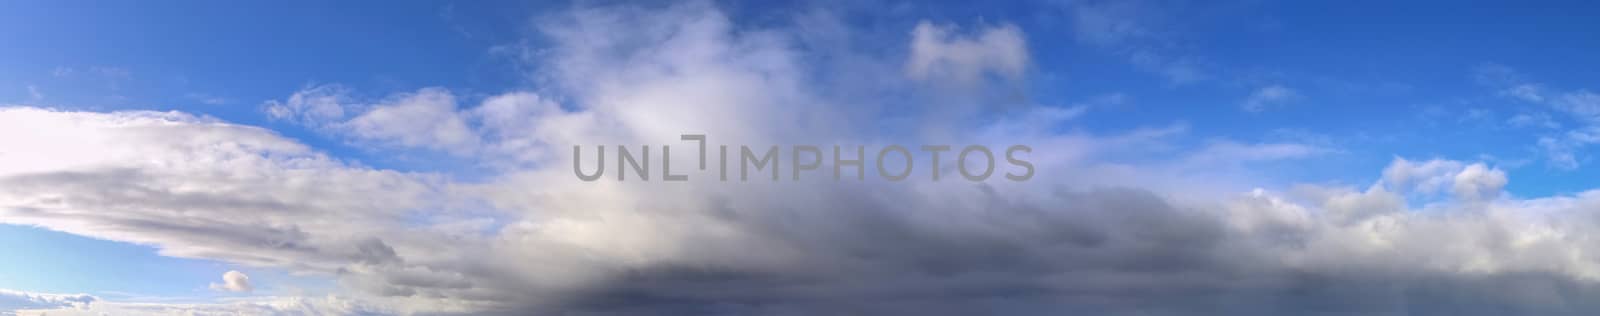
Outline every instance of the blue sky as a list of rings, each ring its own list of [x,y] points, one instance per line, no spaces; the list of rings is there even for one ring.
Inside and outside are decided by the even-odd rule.
[[[1077,33],[1069,9],[1037,9],[1038,5],[989,6],[882,4],[890,15],[858,14],[857,22],[892,38],[920,18],[963,24],[1005,21],[1025,28],[1038,66],[1029,87],[1039,103],[1066,105],[1113,93],[1125,96],[1128,104],[1082,128],[1111,130],[1184,121],[1198,134],[1264,140],[1279,134],[1314,133],[1345,142],[1338,167],[1374,169],[1396,156],[1472,158],[1483,154],[1515,162],[1540,159],[1533,144],[1544,131],[1506,128],[1468,119],[1469,111],[1486,111],[1496,119],[1544,109],[1503,97],[1474,77],[1481,66],[1502,65],[1552,89],[1576,90],[1589,87],[1600,74],[1571,67],[1600,47],[1600,39],[1583,35],[1597,23],[1575,13],[1594,9],[1584,2],[1532,7],[1508,3],[1463,7],[1440,3],[1382,4],[1240,2],[1224,5],[1163,3],[1153,12],[1126,13],[1149,22],[1137,35],[1120,35],[1104,45]],[[191,2],[158,5],[63,2],[10,2],[2,20],[9,49],[0,52],[0,100],[17,103],[42,103],[61,108],[174,110],[201,113],[244,124],[266,125],[290,136],[377,164],[421,168],[445,167],[373,157],[263,116],[261,102],[276,99],[310,84],[338,83],[370,96],[433,86],[450,87],[470,99],[529,84],[510,57],[493,49],[528,38],[530,21],[562,4],[530,5],[507,2],[425,3],[326,3],[218,4]],[[1540,180],[1511,182],[1511,193],[1538,195],[1586,189],[1587,169],[1555,170],[1534,161],[1514,164],[1520,176],[1541,176]],[[1287,86],[1303,97],[1291,106],[1258,113],[1238,111],[1240,101],[1262,85]],[[1193,68],[1198,78],[1174,80],[1129,60],[1128,50],[1142,50]],[[749,15],[734,15],[736,22],[757,24],[780,18],[777,9],[729,2],[730,10],[749,10]],[[1306,176],[1363,182],[1308,168]],[[43,97],[34,102],[29,87]]]
[[[1514,176],[1502,186],[1507,200],[1573,196],[1593,188],[1600,169],[1592,154],[1594,140],[1581,137],[1594,126],[1600,75],[1593,52],[1600,51],[1595,2],[1559,1],[1531,5],[1515,2],[1284,2],[1262,1],[1186,2],[1022,2],[1006,4],[898,2],[865,4],[852,1],[780,4],[723,1],[709,4],[732,24],[728,37],[743,39],[771,29],[791,30],[798,16],[835,18],[851,36],[843,41],[861,56],[834,56],[813,47],[792,47],[802,68],[852,58],[895,61],[916,53],[906,44],[918,23],[931,23],[969,35],[984,29],[1014,27],[1024,36],[1028,67],[1019,81],[991,78],[1034,107],[1085,110],[1080,119],[1044,127],[1056,133],[1113,136],[1143,129],[1180,128],[1185,136],[1161,142],[1172,150],[1131,149],[1089,159],[1124,166],[1161,166],[1223,143],[1304,145],[1316,153],[1207,168],[1268,190],[1308,183],[1365,189],[1386,175],[1378,173],[1399,159],[1480,163]],[[549,34],[573,8],[618,6],[611,3],[521,3],[508,1],[386,2],[167,2],[7,1],[0,10],[0,104],[74,112],[177,111],[265,129],[350,166],[419,174],[422,182],[490,183],[511,172],[490,159],[401,140],[376,145],[361,135],[343,135],[323,124],[272,117],[268,106],[319,86],[338,85],[346,98],[374,109],[437,86],[455,98],[450,109],[465,111],[513,91],[530,91],[570,112],[593,108],[594,92],[571,88],[561,64],[540,61],[562,58],[564,41]],[[262,296],[340,293],[339,277],[305,272],[301,268],[224,258],[174,258],[157,252],[169,245],[121,235],[81,236],[40,225],[0,225],[0,289],[61,293],[87,293],[110,299],[159,298],[202,302],[232,295],[207,288],[229,269],[248,273]],[[485,233],[495,232],[522,217],[486,211],[516,203],[497,200],[480,203],[454,201],[447,215],[409,209],[411,225],[429,225],[439,218],[491,213]],[[1411,208],[1425,209],[1445,198],[1420,192],[1402,197]],[[799,70],[808,79],[841,77],[840,67],[819,66]],[[797,39],[826,28],[799,23]],[[486,120],[468,119],[470,130],[488,129]],[[838,93],[822,79],[816,94]]]

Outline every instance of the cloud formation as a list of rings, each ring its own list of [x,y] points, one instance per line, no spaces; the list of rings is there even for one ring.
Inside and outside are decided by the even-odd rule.
[[[213,283],[208,286],[213,290],[232,292],[249,292],[255,290],[250,282],[248,276],[241,272],[235,270],[231,270],[226,272],[222,275],[223,283]]]
[[[891,57],[851,46],[848,33],[812,33],[816,28],[739,26],[714,4],[697,2],[659,7],[617,6],[581,7],[540,19],[541,53],[524,56],[546,85],[467,102],[444,88],[428,88],[367,100],[336,86],[315,86],[266,105],[267,115],[310,125],[338,138],[387,146],[457,153],[500,171],[484,181],[378,169],[332,157],[268,130],[172,112],[72,112],[18,106],[0,112],[0,221],[158,247],[162,254],[313,273],[338,280],[343,296],[260,298],[228,303],[183,305],[95,302],[90,310],[135,314],[192,312],[258,314],[481,314],[660,315],[967,314],[1234,315],[1334,314],[1586,315],[1595,311],[1600,262],[1592,253],[1600,191],[1525,200],[1503,194],[1507,174],[1482,162],[1396,159],[1367,185],[1302,184],[1261,189],[1227,170],[1258,162],[1312,157],[1324,149],[1302,144],[1213,140],[1198,148],[1183,145],[1188,127],[1178,123],[1100,135],[1060,128],[1092,113],[1017,99],[1010,83],[1027,75],[1026,35],[1014,26],[953,26],[921,21],[897,39],[911,49]],[[671,144],[687,133],[708,134],[713,144],[1030,144],[1040,173],[1030,182],[662,182],[578,181],[567,168],[570,145]],[[250,289],[244,275],[230,270],[221,288]],[[846,23],[812,16],[806,23]]]
[[[86,294],[60,294],[27,292],[4,289],[0,289],[0,315],[12,315],[17,310],[40,309],[69,309],[74,310],[87,308],[91,304],[99,299]]]
[[[1555,130],[1556,133],[1540,136],[1535,144],[1552,166],[1568,170],[1575,169],[1590,159],[1582,154],[1581,149],[1600,142],[1600,95],[1586,89],[1560,91],[1529,79],[1510,67],[1498,64],[1486,64],[1475,68],[1475,79],[1481,84],[1497,90],[1499,96],[1542,106],[1541,109],[1526,110],[1507,121],[1514,126],[1535,126]],[[1571,121],[1572,125],[1563,124],[1554,119],[1558,114],[1563,121]],[[1576,126],[1563,130],[1562,126]]]
[[[1259,112],[1264,111],[1272,107],[1280,105],[1300,97],[1296,91],[1281,85],[1274,84],[1263,87],[1256,90],[1247,97],[1243,102],[1242,109],[1248,112]]]

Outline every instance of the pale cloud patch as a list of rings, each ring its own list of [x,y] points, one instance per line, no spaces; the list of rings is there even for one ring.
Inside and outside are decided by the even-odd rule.
[[[1170,17],[1160,6],[1142,1],[1073,1],[1068,3],[1075,39],[1125,57],[1137,69],[1155,74],[1174,84],[1186,84],[1204,80],[1210,77],[1203,66],[1207,63],[1199,58],[1172,51],[1171,47],[1176,46],[1169,30],[1172,26],[1160,23],[1163,19],[1157,17]]]
[[[1300,98],[1300,94],[1296,91],[1282,85],[1273,84],[1259,88],[1250,94],[1242,103],[1241,108],[1248,112],[1261,112],[1287,103]]]
[[[1558,133],[1539,136],[1535,144],[1552,167],[1564,169],[1575,169],[1591,158],[1581,155],[1582,149],[1600,142],[1596,129],[1600,129],[1600,95],[1587,89],[1563,91],[1548,89],[1542,84],[1531,81],[1510,67],[1497,64],[1487,64],[1476,68],[1475,76],[1480,84],[1499,90],[1497,94],[1504,97],[1545,106],[1575,122],[1579,125]],[[1520,114],[1507,122],[1515,126],[1535,126],[1558,130],[1563,126],[1547,114],[1536,112]]]
[[[1562,94],[1551,100],[1553,105],[1558,109],[1572,114],[1593,124],[1600,123],[1600,94],[1595,93],[1588,90],[1578,90]]]
[[[338,128],[357,139],[409,147],[430,148],[464,155],[475,149],[479,141],[463,117],[457,114],[457,102],[454,95],[447,90],[435,88],[425,88],[412,93],[392,96],[387,100],[371,106],[369,110],[339,124]]]
[[[44,100],[45,96],[36,85],[29,84],[25,87],[28,94],[30,102],[38,102]]]
[[[200,93],[187,93],[183,97],[207,105],[220,105],[228,103],[230,101],[226,98]],[[281,109],[278,111],[287,111],[287,109]]]
[[[57,77],[67,77],[73,74],[75,72],[74,68],[62,66],[58,66],[52,70],[52,76]]]
[[[1305,144],[1293,143],[1271,143],[1249,144],[1230,141],[1214,141],[1193,152],[1187,154],[1185,159],[1190,163],[1204,166],[1231,165],[1244,163],[1257,162],[1304,158],[1331,152],[1330,149]]]
[[[222,276],[223,283],[213,283],[209,285],[209,288],[216,291],[237,292],[250,292],[254,290],[249,277],[244,273],[234,270],[226,271]]]
[[[1518,84],[1499,92],[1503,95],[1513,97],[1525,101],[1535,103],[1543,102],[1545,98],[1539,86],[1535,84]]]
[[[1563,126],[1554,120],[1548,113],[1539,112],[1533,113],[1520,113],[1507,119],[1506,123],[1515,127],[1531,127],[1549,129],[1558,129]]]
[[[264,103],[264,109],[271,118],[293,121],[354,142],[381,147],[420,148],[462,155],[476,154],[482,144],[472,123],[472,114],[462,109],[456,96],[448,89],[433,87],[420,89],[407,93],[396,93],[379,100],[364,100],[354,96],[353,91],[338,84],[316,85],[296,92],[283,101],[273,100]]]
[[[991,74],[1014,80],[1020,77],[1029,62],[1026,44],[1021,31],[1011,24],[983,30],[971,36],[961,35],[950,27],[935,25],[924,20],[913,29],[910,47],[910,56],[906,66],[907,76],[917,80],[942,79],[968,84],[981,80],[983,76]]]
[[[350,112],[358,109],[347,109],[347,107],[354,107],[350,89],[340,85],[332,84],[325,84],[308,87],[294,93],[284,101],[272,100],[268,101],[263,104],[264,109],[271,118],[292,121],[311,126],[323,126],[344,119]]]
[[[1478,66],[1474,70],[1474,78],[1480,84],[1498,89],[1497,95],[1534,103],[1543,103],[1546,99],[1546,91],[1542,85],[1530,82],[1514,69],[1505,65],[1491,63]]]

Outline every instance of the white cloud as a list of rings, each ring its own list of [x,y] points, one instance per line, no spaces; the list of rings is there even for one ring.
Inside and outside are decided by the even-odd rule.
[[[357,109],[347,109],[352,101],[349,88],[338,85],[329,84],[312,86],[297,92],[284,101],[271,100],[263,104],[265,110],[269,116],[275,119],[289,120],[312,126],[322,126],[342,119]]]
[[[212,119],[171,112],[67,112],[14,107],[0,109],[0,188],[0,223],[36,226],[90,237],[155,246],[165,256],[208,259],[356,278],[363,273],[382,273],[389,269],[438,264],[436,260],[453,260],[444,249],[458,248],[431,227],[432,220],[421,221],[407,212],[439,212],[437,181],[425,175],[350,166],[264,129],[223,123]],[[429,218],[449,218],[443,213]]]
[[[1202,148],[1188,155],[1186,159],[1193,163],[1198,163],[1205,165],[1229,164],[1302,158],[1329,152],[1329,149],[1297,143],[1279,143],[1245,144],[1229,141],[1216,141],[1208,144]]]
[[[424,89],[368,103],[331,87],[268,103],[270,115],[328,129],[355,140],[448,149],[474,138],[486,164],[506,163],[505,170],[478,182],[370,168],[339,160],[267,130],[179,113],[139,112],[92,113],[12,107],[0,112],[0,221],[158,247],[162,254],[284,269],[337,279],[342,295],[323,298],[248,298],[211,304],[93,303],[89,311],[113,314],[409,314],[413,313],[602,314],[968,314],[1001,311],[1080,310],[1109,315],[1262,314],[1315,310],[1336,314],[1432,313],[1443,309],[1545,315],[1551,306],[1582,308],[1598,291],[1586,286],[1600,277],[1600,261],[1582,255],[1595,237],[1600,192],[1530,199],[1499,197],[1507,176],[1479,162],[1396,160],[1366,189],[1318,183],[1294,187],[1287,193],[1247,186],[1220,165],[1305,157],[1322,151],[1308,145],[1217,140],[1199,149],[1186,149],[1186,124],[1175,124],[1100,134],[1060,127],[1084,116],[1081,107],[1038,107],[926,120],[926,113],[976,105],[987,91],[928,91],[922,86],[891,81],[859,88],[863,81],[819,76],[907,79],[903,59],[849,73],[807,71],[834,59],[812,59],[785,29],[741,29],[708,2],[663,7],[585,7],[539,20],[551,46],[532,57],[549,93],[507,92],[466,108],[446,90]],[[685,133],[704,133],[720,144],[1030,144],[1039,175],[1031,182],[792,182],[770,183],[579,181],[571,175],[568,145],[669,144]],[[848,90],[942,100],[898,111]],[[1446,193],[1457,201],[1410,207],[1403,195]],[[1524,284],[1551,298],[1506,294],[1501,284]],[[1182,157],[1210,157],[1178,172],[1157,166],[1184,162]],[[939,45],[984,43],[981,37],[946,37]],[[941,62],[968,60],[939,52]],[[961,133],[922,133],[934,127]]]
[[[0,289],[0,315],[7,315],[14,310],[35,309],[85,309],[98,300],[95,296],[84,294],[60,294],[27,292],[5,289]]]
[[[1493,199],[1499,196],[1507,181],[1505,173],[1497,168],[1492,168],[1482,163],[1469,164],[1458,161],[1435,159],[1419,163],[1397,157],[1384,171],[1383,184],[1400,192],[1416,192],[1428,194],[1443,192],[1450,192],[1458,199],[1464,201],[1477,201]]]
[[[1469,165],[1455,175],[1454,183],[1451,189],[1458,199],[1469,201],[1492,199],[1498,196],[1507,182],[1507,177],[1503,171],[1489,168],[1481,163]]]
[[[1029,62],[1026,44],[1021,31],[1010,24],[984,30],[970,37],[961,35],[947,26],[940,26],[924,21],[917,24],[913,30],[910,46],[910,55],[906,68],[907,74],[910,78],[918,80],[940,79],[969,84],[982,80],[984,75],[994,75],[1013,80],[1021,77]]]
[[[460,155],[476,154],[480,141],[468,120],[468,113],[461,112],[455,95],[444,88],[425,88],[409,93],[397,93],[376,101],[363,101],[353,96],[351,90],[335,83],[310,87],[294,93],[284,101],[271,100],[264,104],[265,111],[273,118],[289,120],[360,143],[381,147],[416,148],[435,150]]]
[[[429,148],[463,154],[470,152],[478,145],[478,140],[463,117],[458,115],[455,97],[446,89],[426,88],[413,93],[394,96],[384,102],[374,105],[367,111],[340,124],[338,127],[357,139],[398,144],[402,146]]]
[[[338,296],[326,296],[324,297],[259,297],[237,298],[215,303],[175,303],[123,302],[99,300],[79,307],[34,307],[17,310],[13,313],[20,316],[73,315],[91,316],[108,315],[149,316],[176,315],[399,315],[408,314],[403,303],[392,299],[356,299]]]
[[[1595,137],[1600,129],[1600,95],[1585,89],[1565,91],[1552,91],[1540,83],[1532,82],[1510,67],[1497,64],[1489,64],[1476,68],[1476,77],[1480,84],[1499,90],[1498,94],[1505,97],[1546,106],[1558,113],[1563,113],[1578,125],[1556,134],[1539,136],[1535,144],[1552,166],[1563,169],[1575,169],[1591,158],[1580,155],[1581,149],[1600,142],[1600,137]],[[1507,121],[1514,126],[1534,126],[1560,130],[1563,126],[1547,114],[1537,112],[1520,114]]]
[[[218,291],[237,292],[250,292],[254,290],[249,278],[246,274],[235,270],[231,270],[226,272],[222,275],[223,283],[213,283],[209,285],[210,289]]]
[[[1295,90],[1279,85],[1275,84],[1262,87],[1256,90],[1245,99],[1242,104],[1242,109],[1249,112],[1259,112],[1267,110],[1272,107],[1280,105],[1301,97]]]
[[[1600,95],[1587,90],[1578,90],[1562,94],[1551,102],[1556,108],[1574,115],[1581,119],[1587,120],[1592,123],[1600,123]]]

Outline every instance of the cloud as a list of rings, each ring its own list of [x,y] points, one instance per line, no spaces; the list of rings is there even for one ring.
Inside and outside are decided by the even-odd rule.
[[[1558,109],[1574,115],[1593,124],[1594,123],[1600,122],[1600,94],[1595,93],[1587,90],[1578,90],[1565,93],[1552,100],[1552,104]]]
[[[1501,64],[1487,64],[1476,67],[1474,76],[1481,85],[1498,90],[1498,96],[1541,105],[1565,116],[1565,120],[1572,120],[1577,125],[1557,133],[1539,137],[1534,144],[1544,155],[1552,167],[1565,169],[1577,169],[1590,158],[1581,154],[1581,150],[1600,141],[1600,137],[1594,137],[1600,129],[1600,95],[1586,89],[1552,89],[1527,78],[1516,70]],[[1509,123],[1515,126],[1537,126],[1549,129],[1562,129],[1563,125],[1546,112],[1530,112],[1511,117]]]
[[[1477,201],[1496,198],[1507,183],[1507,174],[1496,168],[1492,168],[1482,163],[1469,164],[1457,161],[1436,159],[1418,163],[1397,157],[1384,171],[1384,184],[1402,192],[1412,191],[1423,193],[1450,192],[1463,201]]]
[[[102,315],[156,316],[165,315],[388,315],[405,314],[403,310],[382,306],[383,304],[402,305],[392,300],[362,300],[336,296],[323,297],[260,297],[238,298],[223,302],[211,303],[122,302],[97,300],[90,304],[75,308],[59,307],[40,307],[17,310],[14,314],[22,316],[73,315],[93,316]]]
[[[203,104],[210,105],[222,105],[230,102],[228,99],[201,93],[188,93],[184,94],[184,98],[194,100]]]
[[[401,259],[397,253],[445,254],[423,248],[449,248],[443,233],[433,229],[434,220],[448,220],[449,214],[418,218],[407,212],[440,211],[437,182],[427,175],[363,168],[332,159],[265,129],[221,123],[213,119],[172,112],[68,112],[12,107],[0,109],[0,154],[0,217],[0,223],[35,226],[91,237],[155,246],[162,255],[217,260],[255,266],[278,267],[308,273],[339,274],[353,277],[427,263],[435,259],[420,255]],[[399,241],[414,238],[421,242]]]
[[[369,101],[354,97],[350,89],[335,83],[308,87],[293,94],[284,101],[273,100],[265,102],[263,106],[268,115],[276,119],[289,120],[358,142],[376,146],[430,149],[462,155],[473,153],[479,144],[476,134],[469,127],[464,113],[458,113],[456,97],[450,91],[440,88],[423,88],[411,93],[398,93],[381,100]]]
[[[1014,80],[1020,78],[1029,62],[1027,48],[1021,32],[1015,26],[1006,25],[986,30],[969,38],[954,34],[948,27],[936,26],[923,20],[913,29],[910,47],[910,55],[907,65],[907,75],[912,79],[925,80],[935,77],[943,77],[949,80],[966,83],[978,82],[986,73]]]
[[[297,92],[284,101],[271,100],[264,103],[263,106],[267,114],[274,119],[289,120],[312,126],[322,126],[344,118],[348,115],[346,108],[351,101],[350,89],[339,85],[328,84],[312,86]]]
[[[467,103],[444,90],[426,88],[375,99],[352,97],[351,91],[316,87],[267,106],[269,115],[317,126],[352,140],[445,150],[476,138],[477,157],[504,169],[483,180],[375,169],[332,157],[271,131],[188,114],[167,112],[76,112],[17,107],[0,112],[0,221],[154,246],[166,255],[209,259],[336,278],[340,296],[260,298],[214,304],[93,304],[106,313],[371,314],[725,314],[758,315],[867,314],[1052,314],[1067,310],[1096,315],[1489,314],[1585,315],[1596,311],[1600,261],[1582,255],[1595,237],[1600,191],[1529,199],[1503,196],[1506,173],[1477,162],[1398,159],[1365,186],[1313,183],[1263,189],[1223,167],[1315,155],[1320,146],[1218,139],[1194,149],[1182,123],[1103,133],[1077,131],[1067,124],[1094,117],[1077,109],[1024,103],[1012,108],[985,108],[996,85],[963,91],[905,82],[914,52],[890,58],[848,47],[797,45],[796,29],[739,25],[708,1],[676,5],[582,7],[538,18],[543,49],[522,62],[534,64],[543,83],[537,92],[514,91]],[[685,133],[706,133],[713,145],[828,144],[1030,144],[1039,175],[1033,181],[775,182],[690,182],[580,181],[572,176],[569,146],[673,144]],[[980,51],[983,35],[932,37],[935,50]],[[939,52],[934,59],[989,73],[1008,68]],[[831,63],[863,60],[889,66],[849,68]],[[1436,202],[1412,207],[1407,196],[1426,195]],[[930,103],[894,104],[872,94]],[[847,58],[815,58],[812,49]],[[912,29],[896,42],[917,41]],[[926,170],[954,167],[946,160]]]
[[[1600,141],[1600,137],[1594,137],[1600,129],[1600,95],[1585,89],[1564,91],[1548,89],[1542,84],[1531,81],[1511,67],[1498,64],[1487,64],[1475,68],[1475,77],[1480,84],[1499,90],[1498,95],[1544,106],[1577,123],[1575,127],[1567,129],[1558,134],[1540,136],[1535,144],[1552,166],[1564,169],[1576,169],[1589,158],[1580,155],[1580,150]],[[1522,113],[1507,121],[1515,126],[1536,126],[1559,130],[1563,125],[1544,112]]]
[[[70,67],[60,66],[56,66],[52,71],[52,75],[55,77],[65,77],[69,76],[74,73],[74,69]]]
[[[411,94],[396,96],[386,102],[372,106],[369,110],[341,124],[340,127],[356,138],[381,142],[390,142],[407,147],[425,147],[461,153],[470,150],[477,145],[476,135],[469,128],[463,118],[457,115],[455,97],[444,89],[426,88]]]
[[[254,289],[247,275],[239,271],[231,270],[222,275],[223,283],[213,283],[208,286],[211,290],[233,292],[250,292]]]
[[[59,294],[27,292],[4,289],[0,289],[0,315],[12,315],[12,311],[28,309],[85,309],[98,300],[95,296],[84,294]]]
[[[1535,127],[1549,129],[1558,129],[1563,126],[1554,120],[1548,113],[1520,113],[1510,118],[1505,122],[1515,127]]]
[[[1539,86],[1534,84],[1519,84],[1506,89],[1500,93],[1504,95],[1535,103],[1543,102],[1545,99]]]
[[[1174,16],[1162,9],[1172,3],[1156,4],[1145,1],[1067,1],[1075,39],[1079,41],[1125,57],[1134,67],[1160,76],[1173,84],[1186,84],[1208,79],[1211,75],[1204,69],[1207,62],[1200,58],[1174,51],[1173,47],[1181,46],[1170,30],[1173,26],[1157,22],[1175,20]]]
[[[1271,107],[1277,106],[1299,98],[1301,96],[1294,90],[1281,85],[1274,84],[1259,88],[1249,95],[1242,103],[1242,109],[1248,112],[1259,112],[1267,110]]]
[[[1192,162],[1207,165],[1255,162],[1309,157],[1318,154],[1329,152],[1329,149],[1303,144],[1291,143],[1242,144],[1225,140],[1208,144],[1203,148],[1189,155],[1187,159]]]
[[[28,93],[30,102],[38,102],[44,99],[45,95],[39,91],[38,87],[30,84],[25,87]]]

